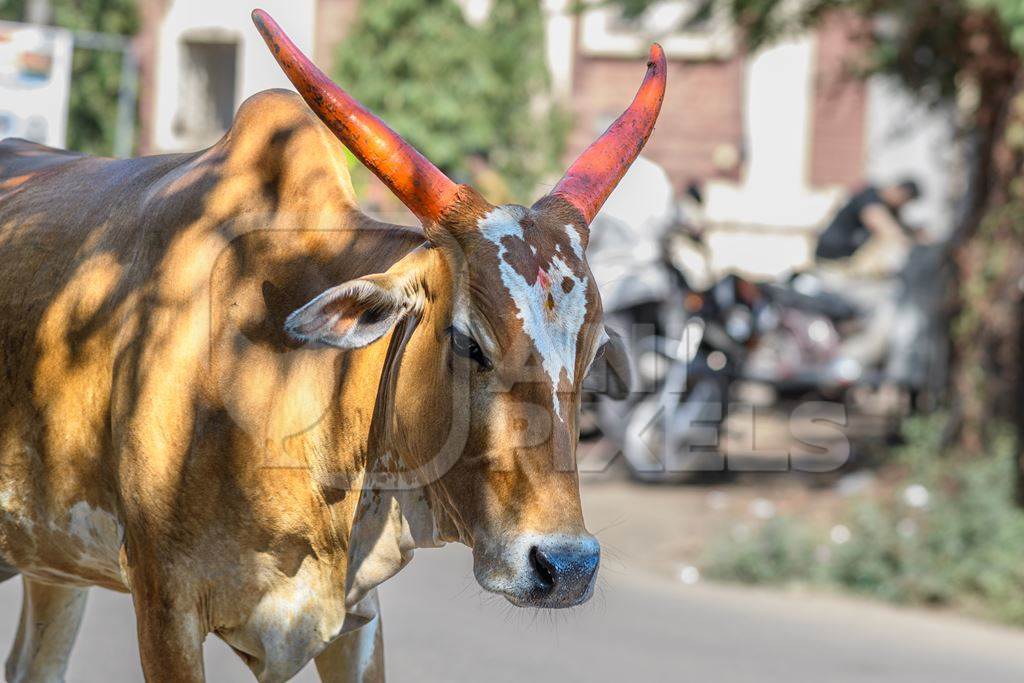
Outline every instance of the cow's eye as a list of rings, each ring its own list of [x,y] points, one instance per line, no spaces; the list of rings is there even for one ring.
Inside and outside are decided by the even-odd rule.
[[[477,343],[470,337],[452,327],[449,330],[452,342],[452,348],[455,354],[466,358],[470,358],[479,365],[482,370],[490,370],[493,366],[491,362],[485,355]]]

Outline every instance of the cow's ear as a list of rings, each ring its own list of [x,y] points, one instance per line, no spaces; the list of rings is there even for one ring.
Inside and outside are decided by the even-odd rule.
[[[616,330],[605,327],[607,340],[601,348],[584,381],[583,389],[590,392],[605,395],[614,400],[622,400],[628,397],[630,391],[632,375],[627,349],[624,341]]]
[[[318,343],[345,349],[361,348],[370,344],[388,333],[414,306],[414,297],[387,274],[353,280],[325,291],[301,308],[292,313],[285,322],[286,333],[297,340]]]

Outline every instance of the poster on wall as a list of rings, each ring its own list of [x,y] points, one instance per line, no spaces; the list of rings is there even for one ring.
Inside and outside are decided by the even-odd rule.
[[[55,147],[65,147],[66,139],[72,60],[73,38],[68,30],[51,27],[0,21],[0,138],[18,137]]]

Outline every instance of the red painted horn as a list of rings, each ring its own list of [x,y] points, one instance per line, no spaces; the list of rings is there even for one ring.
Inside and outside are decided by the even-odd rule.
[[[666,84],[666,60],[661,45],[653,44],[650,50],[647,73],[639,90],[630,106],[608,129],[605,133],[585,150],[568,170],[551,193],[566,200],[581,212],[587,224],[591,222],[641,150],[652,132],[663,102]]]
[[[459,187],[420,153],[383,122],[333,82],[301,52],[269,14],[262,10],[255,10],[252,15],[253,20],[278,63],[314,112],[365,166],[375,173],[402,202],[419,218],[426,223],[436,223],[455,198]]]

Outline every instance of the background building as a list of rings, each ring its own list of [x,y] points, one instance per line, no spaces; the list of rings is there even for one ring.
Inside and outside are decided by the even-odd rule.
[[[573,126],[568,141],[568,157],[576,154],[622,110],[637,85],[650,41],[661,41],[671,62],[669,87],[661,119],[644,153],[664,167],[679,193],[694,181],[705,187],[707,218],[715,228],[710,241],[719,266],[775,275],[808,261],[811,239],[844,193],[870,180],[883,182],[910,175],[920,178],[927,195],[908,216],[910,221],[944,234],[951,224],[950,189],[957,166],[951,113],[924,110],[880,76],[864,82],[851,74],[862,52],[855,38],[865,25],[850,17],[838,14],[817,29],[754,54],[744,53],[726,16],[715,16],[696,22],[687,20],[697,3],[693,0],[660,3],[636,20],[624,20],[614,8],[597,5],[581,13],[573,12],[573,0],[544,0],[547,57],[554,94],[572,113]],[[261,89],[289,86],[250,23],[251,0],[143,0],[144,69],[142,143],[145,151],[180,151],[208,145],[223,133],[240,101]],[[268,0],[262,5],[279,19],[297,43],[328,72],[337,46],[358,10],[359,0]],[[467,17],[487,13],[492,0],[460,0]]]

